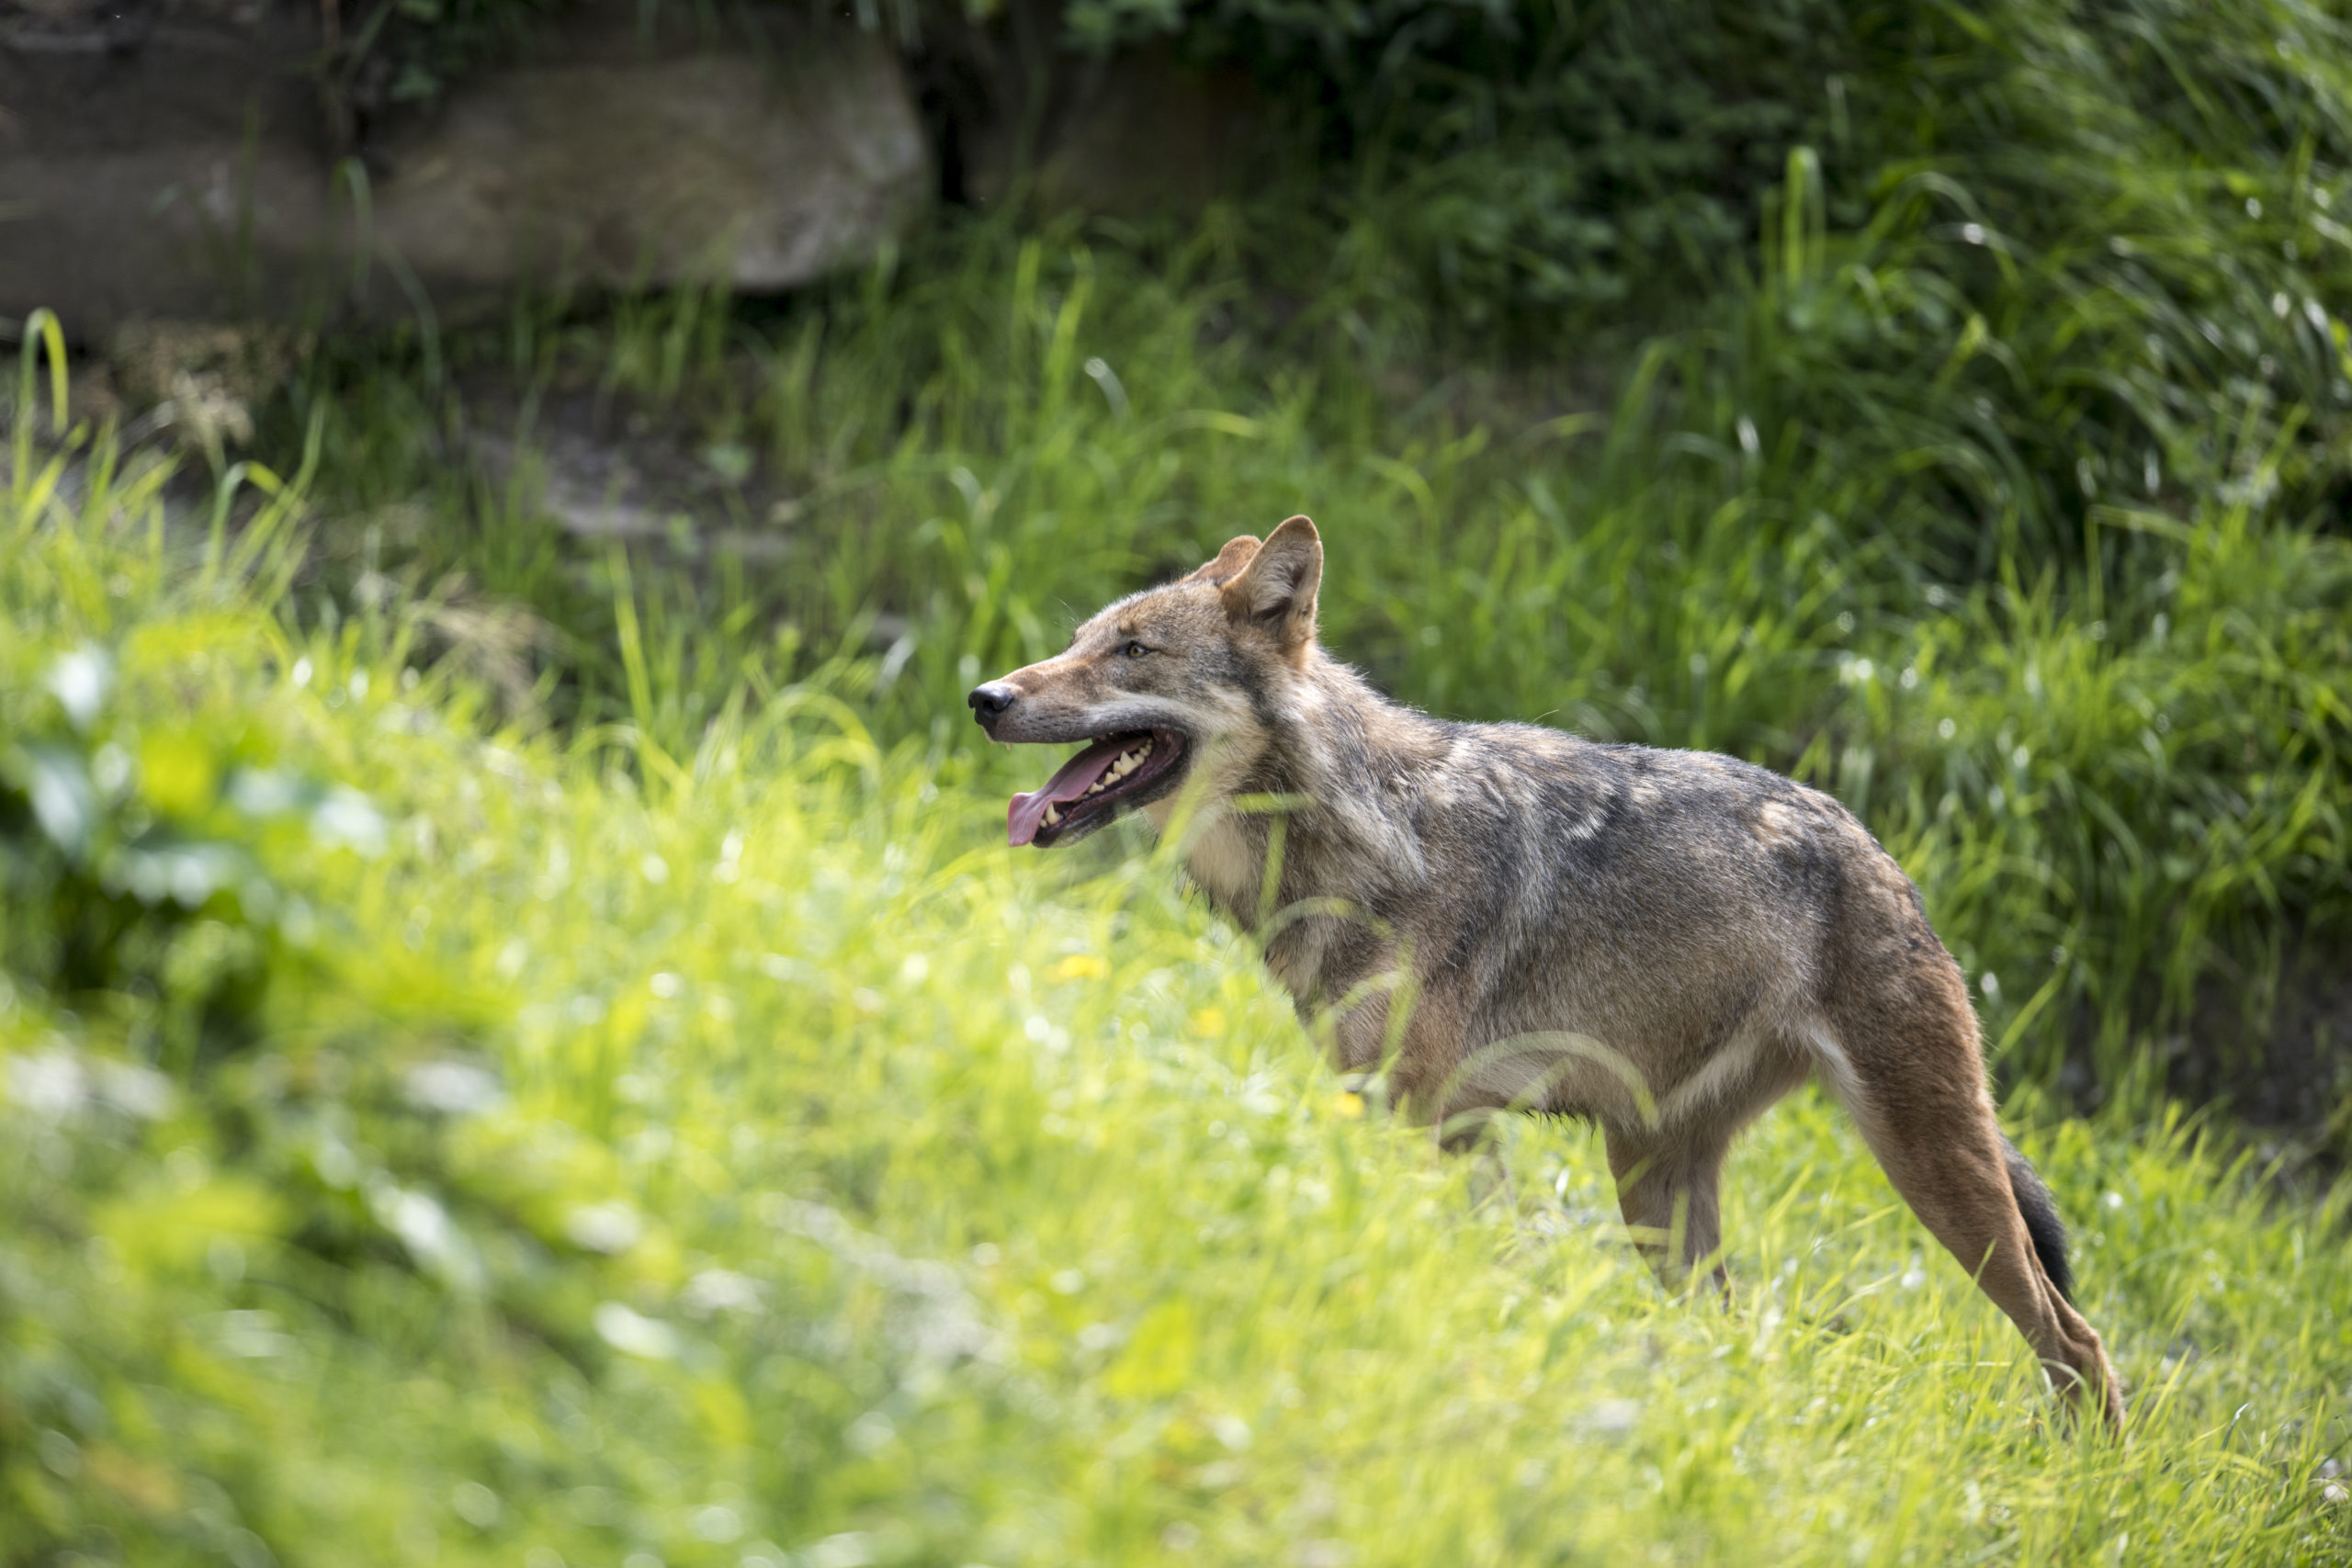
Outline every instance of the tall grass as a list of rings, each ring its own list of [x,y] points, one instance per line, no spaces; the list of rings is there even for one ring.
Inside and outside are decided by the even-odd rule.
[[[1080,615],[1300,510],[1329,538],[1325,638],[1398,696],[1450,716],[1541,718],[1600,736],[1728,750],[1818,782],[1862,812],[1923,884],[1940,929],[1976,980],[2007,1070],[2046,1080],[2070,1051],[2120,1089],[2150,1031],[2185,1018],[2201,977],[2263,976],[2289,926],[2341,929],[2352,899],[2346,870],[2352,557],[2319,517],[2287,509],[2309,487],[2296,411],[2251,390],[2233,426],[2163,446],[2154,494],[2099,502],[2075,519],[2041,504],[2047,468],[1970,389],[2010,358],[1917,243],[1916,193],[1862,233],[1833,235],[1800,156],[1747,288],[1632,357],[1607,402],[1580,407],[1538,378],[1412,372],[1335,337],[1269,344],[1210,224],[1189,244],[1159,249],[1069,226],[1040,235],[985,223],[784,311],[749,311],[695,294],[645,304],[594,328],[538,320],[472,350],[550,403],[591,388],[615,409],[666,408],[698,442],[756,453],[766,520],[723,498],[628,553],[566,539],[523,480],[496,487],[448,471],[466,414],[436,414],[405,369],[364,362],[321,369],[292,408],[318,413],[350,536],[392,509],[426,519],[405,558],[420,585],[454,568],[578,633],[560,709],[582,724],[624,716],[679,753],[742,680],[760,692],[820,672],[885,736],[919,736],[949,778],[1014,779],[959,720],[970,684],[1055,649]]]
[[[1899,1206],[1846,1123],[1810,1093],[1770,1118],[1733,1160],[1726,1226],[1741,1294],[1729,1309],[1666,1299],[1623,1241],[1598,1149],[1577,1129],[1527,1122],[1476,1159],[1454,1159],[1338,1089],[1247,952],[1184,899],[1155,852],[1050,863],[996,845],[997,797],[806,684],[670,735],[655,665],[636,680],[643,721],[531,732],[452,665],[418,670],[414,601],[320,626],[259,556],[212,565],[201,539],[164,525],[153,477],[107,486],[98,461],[13,491],[0,561],[0,852],[10,857],[0,912],[0,1555],[13,1561],[720,1564],[1686,1562],[2327,1562],[2352,1545],[2352,1508],[2328,1489],[2347,1456],[2345,1200],[2286,1206],[2188,1124],[2067,1123],[2029,1141],[2076,1227],[2085,1299],[2134,1393],[2132,1445],[2060,1431],[2022,1344]],[[66,900],[108,913],[110,969],[75,971],[55,912]]]
[[[1351,149],[1295,201],[1213,209],[1193,228],[967,220],[782,305],[680,292],[582,315],[526,303],[495,331],[331,348],[267,414],[257,457],[198,478],[67,420],[61,352],[37,319],[11,410],[0,557],[0,1561],[736,1564],[2030,1562],[2335,1562],[2352,1553],[2345,1192],[2283,1196],[2215,1112],[2165,1104],[2165,1038],[2219,1005],[2260,1013],[2285,941],[2352,933],[2352,555],[2340,524],[2349,398],[2342,25],[2296,4],[1862,11],[1821,5],[1447,8],[1407,3],[1346,11],[1316,42]],[[1838,792],[1910,869],[1975,988],[2013,1115],[2076,1232],[2085,1301],[2132,1392],[2132,1445],[2061,1432],[2016,1336],[1897,1204],[1847,1125],[1809,1092],[1763,1122],[1729,1171],[1730,1306],[1668,1301],[1624,1247],[1598,1151],[1574,1128],[1525,1122],[1456,1161],[1335,1084],[1243,943],[1181,897],[1166,852],[1123,830],[1063,857],[1007,854],[1001,800],[1040,765],[974,745],[962,692],[1058,646],[1078,616],[1299,510],[1325,530],[1324,636],[1396,695],[1436,711],[1743,754]],[[549,477],[580,439],[663,453],[674,494],[627,537],[567,529]],[[1247,4],[1220,12],[1244,52],[1329,18]],[[1184,10],[1076,6],[1107,30]]]

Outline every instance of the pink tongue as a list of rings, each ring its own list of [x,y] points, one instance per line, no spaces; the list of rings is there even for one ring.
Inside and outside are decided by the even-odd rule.
[[[1010,803],[1008,816],[1008,842],[1016,848],[1032,842],[1050,806],[1065,805],[1080,799],[1126,747],[1127,741],[1116,739],[1098,742],[1071,759],[1037,792],[1014,795]]]

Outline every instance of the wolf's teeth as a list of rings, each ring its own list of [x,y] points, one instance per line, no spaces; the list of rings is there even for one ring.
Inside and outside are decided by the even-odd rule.
[[[1043,819],[1046,824],[1049,826],[1057,825],[1061,818],[1057,806],[1049,805],[1045,812]]]

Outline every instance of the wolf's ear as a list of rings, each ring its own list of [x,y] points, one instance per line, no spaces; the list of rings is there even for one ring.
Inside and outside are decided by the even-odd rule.
[[[1300,514],[1285,521],[1267,538],[1238,574],[1222,585],[1223,601],[1231,618],[1254,622],[1273,636],[1286,656],[1298,660],[1314,639],[1317,590],[1322,564],[1322,548],[1312,521]]]
[[[1180,581],[1185,582],[1204,582],[1213,585],[1222,584],[1242,570],[1261,547],[1261,542],[1256,536],[1244,535],[1228,541],[1216,558]]]

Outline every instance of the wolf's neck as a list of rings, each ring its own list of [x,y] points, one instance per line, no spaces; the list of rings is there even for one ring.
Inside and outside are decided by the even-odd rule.
[[[1426,794],[1419,774],[1441,760],[1450,744],[1435,720],[1385,700],[1353,671],[1317,651],[1304,674],[1270,696],[1260,716],[1267,728],[1265,747],[1233,793],[1266,798],[1270,808],[1251,811],[1229,800],[1215,803],[1216,816],[1197,836],[1186,863],[1193,879],[1223,914],[1249,930],[1296,920],[1283,910],[1331,899],[1373,915],[1386,898],[1419,886],[1428,875],[1423,844],[1408,804]]]

